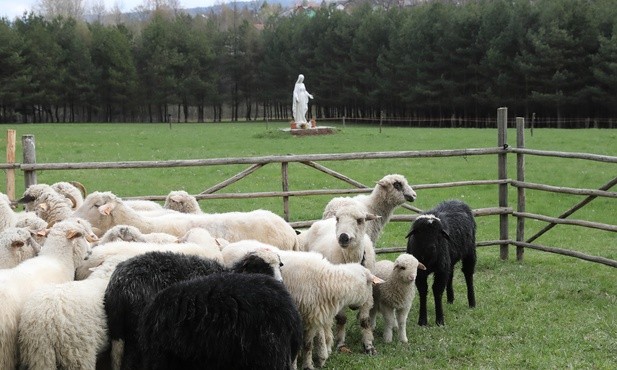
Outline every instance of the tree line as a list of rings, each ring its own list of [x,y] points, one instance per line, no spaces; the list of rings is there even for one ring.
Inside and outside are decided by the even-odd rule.
[[[264,3],[260,9],[222,7],[223,11],[195,17],[159,9],[136,21],[108,24],[59,16],[51,18],[29,13],[13,20],[0,20],[0,121],[5,122],[140,122],[248,120],[266,119],[286,120],[291,117],[291,91],[299,73],[306,75],[306,87],[313,96],[312,109],[317,118],[382,119],[472,120],[495,116],[496,107],[507,106],[512,115],[531,117],[553,117],[567,127],[578,125],[574,119],[617,117],[617,6],[614,0],[479,0],[460,2],[433,1],[409,7],[376,7],[364,2],[343,11],[325,3],[310,13],[301,8],[289,16]]]

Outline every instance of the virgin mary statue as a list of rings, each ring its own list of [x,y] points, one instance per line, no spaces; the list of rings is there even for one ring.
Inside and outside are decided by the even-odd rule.
[[[308,104],[309,98],[313,100],[313,96],[307,92],[306,88],[303,82],[304,78],[303,74],[299,74],[297,81],[295,85],[293,93],[292,110],[294,120],[296,124],[307,123],[306,116],[308,109]]]

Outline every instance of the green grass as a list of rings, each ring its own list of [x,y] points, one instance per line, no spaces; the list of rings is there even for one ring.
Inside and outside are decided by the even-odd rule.
[[[500,261],[498,247],[482,247],[479,251],[476,281],[477,309],[467,309],[464,284],[460,270],[455,275],[455,303],[445,307],[446,327],[435,327],[432,304],[429,299],[429,328],[417,327],[417,304],[412,308],[408,328],[409,344],[385,344],[381,339],[381,320],[375,333],[378,356],[371,357],[361,354],[359,335],[353,315],[349,314],[348,342],[355,354],[333,354],[326,364],[326,369],[408,369],[463,368],[467,369],[554,368],[615,368],[617,361],[617,273],[613,268],[554,254],[526,250],[524,262],[515,261],[513,247],[508,261]],[[174,124],[172,128],[164,124],[17,125],[4,127],[18,130],[18,162],[21,158],[21,135],[35,134],[38,163],[191,159],[297,154],[478,148],[497,146],[496,129],[459,129],[383,128],[349,125],[332,136],[296,137],[280,131],[285,124],[260,123]],[[155,169],[40,171],[37,175],[39,184],[71,179],[81,181],[89,191],[112,191],[120,196],[165,195],[171,190],[184,189],[191,193],[198,193],[248,167],[248,165]],[[414,184],[497,178],[496,156],[470,156],[465,158],[430,158],[326,162],[322,164],[368,185],[389,173],[402,173]],[[596,189],[616,176],[614,164],[578,160],[526,156],[526,181],[568,187]],[[535,129],[533,137],[527,131],[526,148],[617,155],[617,130],[541,130]],[[559,224],[536,241],[540,244],[575,250],[617,260],[617,236],[613,233]],[[497,206],[497,190],[494,185],[420,190],[414,206],[427,210],[443,199],[461,198],[475,208]],[[556,217],[583,197],[527,190],[527,211]],[[289,164],[290,190],[341,188],[348,186],[322,173],[299,164]],[[230,192],[271,191],[281,189],[280,166],[270,164],[223,191]],[[205,211],[247,210],[264,207],[282,215],[281,199],[260,198],[247,200],[212,200],[201,202]],[[615,224],[617,208],[613,199],[598,198],[570,218]],[[329,196],[319,197],[295,197],[290,200],[291,220],[318,219]],[[389,223],[377,247],[404,246],[408,223]],[[499,239],[498,216],[478,217],[478,240]],[[526,220],[526,235],[530,236],[546,224],[540,221]],[[513,154],[508,160],[508,177],[515,178],[516,158]],[[516,192],[512,187],[509,197],[510,206],[516,207]],[[17,195],[23,193],[23,178],[18,172]],[[515,131],[509,130],[509,144],[515,145]],[[511,219],[510,238],[515,237],[515,220]],[[395,258],[394,254],[382,255],[377,258]]]

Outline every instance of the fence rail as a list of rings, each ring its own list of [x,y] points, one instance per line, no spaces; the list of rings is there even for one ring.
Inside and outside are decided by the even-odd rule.
[[[500,259],[508,259],[509,246],[517,246],[517,259],[523,259],[525,248],[560,254],[617,267],[617,261],[558,248],[543,246],[532,242],[557,224],[567,224],[613,232],[617,232],[617,226],[583,220],[565,219],[597,197],[617,198],[617,192],[609,191],[617,182],[617,177],[598,189],[580,189],[525,182],[525,156],[544,156],[601,162],[609,164],[617,163],[617,157],[593,154],[524,149],[525,120],[520,117],[516,119],[517,136],[515,148],[507,145],[507,108],[499,108],[497,116],[498,135],[496,147],[446,150],[375,152],[293,155],[280,155],[252,157],[218,158],[187,160],[60,163],[37,163],[33,135],[26,135],[22,138],[24,163],[9,162],[9,147],[15,148],[14,144],[7,143],[7,163],[0,164],[0,168],[8,171],[23,170],[26,187],[36,183],[36,170],[133,169],[208,166],[219,166],[245,164],[250,166],[235,175],[195,195],[198,200],[209,199],[236,199],[274,197],[282,198],[284,217],[294,227],[309,227],[315,220],[290,220],[289,198],[296,197],[330,195],[343,195],[369,193],[372,189],[360,182],[327,167],[317,162],[380,159],[454,157],[480,155],[495,155],[497,159],[498,175],[495,180],[471,180],[431,184],[414,184],[415,190],[467,186],[494,185],[498,187],[497,207],[474,209],[474,215],[478,217],[492,215],[499,215],[499,240],[478,241],[478,246],[500,245]],[[586,195],[586,198],[556,218],[526,212],[526,189],[565,194]],[[355,187],[355,189],[289,190],[288,181],[289,163],[299,163],[329,175]],[[281,165],[282,191],[241,193],[216,193],[220,190],[248,176],[269,164]],[[525,219],[533,219],[547,222],[548,225],[530,238],[525,240]],[[395,215],[390,219],[394,222],[413,221],[422,210],[410,205],[403,205],[413,214]],[[516,180],[508,178],[507,167],[508,155],[516,154]],[[508,190],[511,186],[517,190],[516,210],[509,204]],[[161,202],[167,195],[145,195],[137,197],[126,197],[126,199],[147,199]],[[516,236],[514,240],[510,239],[509,222],[511,216],[517,219]],[[377,253],[402,252],[404,248],[379,248]],[[7,189],[11,186],[7,180]]]

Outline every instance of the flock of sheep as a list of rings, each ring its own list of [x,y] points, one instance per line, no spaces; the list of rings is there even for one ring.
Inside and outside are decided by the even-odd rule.
[[[417,286],[420,299],[419,325],[427,325],[427,275],[434,273],[433,290],[437,325],[444,325],[442,294],[446,289],[448,303],[453,301],[452,279],[455,265],[461,259],[466,282],[469,307],[475,307],[473,276],[476,261],[475,240],[476,225],[469,206],[457,200],[445,201],[416,218],[408,235],[407,251],[393,260],[376,260],[374,245],[397,207],[417,197],[404,175],[390,174],[379,180],[370,194],[335,198],[325,206],[323,218],[304,231],[297,232],[281,217],[265,209],[248,212],[204,213],[194,197],[183,191],[171,191],[163,206],[155,202],[123,200],[110,192],[94,192],[88,195],[78,183],[39,184],[28,187],[20,200],[26,211],[15,212],[6,194],[0,195],[0,369],[191,369],[206,368],[227,369],[311,369],[323,366],[333,350],[350,351],[345,339],[348,308],[356,310],[364,353],[376,354],[373,335],[377,314],[384,316],[383,342],[391,342],[395,331],[400,342],[408,342],[406,324]]]

